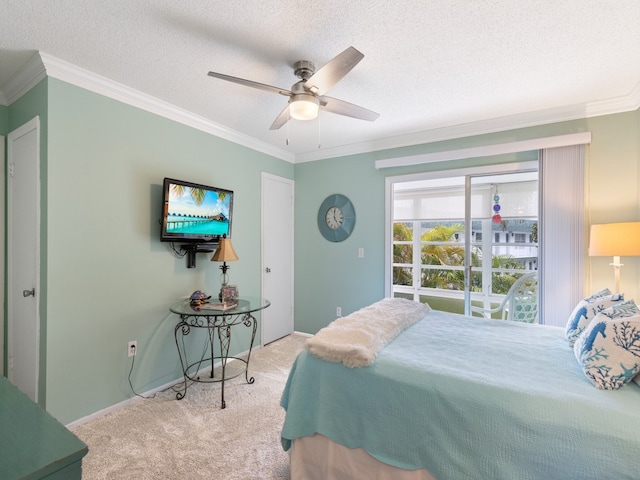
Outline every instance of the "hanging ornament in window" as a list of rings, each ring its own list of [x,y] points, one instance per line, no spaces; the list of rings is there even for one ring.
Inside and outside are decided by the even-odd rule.
[[[499,203],[500,199],[500,197],[498,194],[497,186],[496,189],[493,199],[494,203],[493,207],[493,211],[492,222],[495,223],[500,223],[502,219],[500,213],[501,207]]]

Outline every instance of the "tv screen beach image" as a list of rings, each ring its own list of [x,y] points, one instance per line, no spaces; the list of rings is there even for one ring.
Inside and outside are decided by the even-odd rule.
[[[168,234],[185,235],[220,236],[229,234],[229,214],[232,197],[231,193],[224,191],[217,191],[174,184],[170,184],[166,230]]]

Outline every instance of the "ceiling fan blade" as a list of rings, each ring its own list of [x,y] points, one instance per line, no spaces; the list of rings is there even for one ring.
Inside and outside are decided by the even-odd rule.
[[[314,73],[304,84],[305,89],[309,90],[315,94],[319,95],[323,95],[350,71],[364,58],[363,54],[353,47],[349,47],[331,60]]]
[[[287,104],[285,108],[278,116],[271,125],[270,130],[276,130],[280,128],[290,120],[289,105]]]
[[[242,85],[255,88],[269,92],[278,93],[282,95],[289,96],[294,94],[289,90],[285,89],[264,84],[257,82],[236,77],[215,72],[210,71],[208,74],[210,76]]]
[[[320,108],[329,112],[367,121],[375,121],[380,115],[377,113],[367,109],[336,98],[326,96],[318,97],[320,104]]]

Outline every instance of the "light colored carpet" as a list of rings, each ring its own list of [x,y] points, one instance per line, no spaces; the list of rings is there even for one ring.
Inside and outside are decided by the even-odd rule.
[[[231,480],[264,479],[289,479],[290,475],[288,453],[283,451],[280,442],[280,435],[285,413],[279,402],[291,366],[296,356],[300,352],[307,337],[300,335],[290,335],[252,353],[249,372],[255,379],[255,384],[246,384],[244,374],[225,383],[226,410],[220,409],[220,385],[196,383],[189,386],[186,397],[178,402],[172,390],[157,394],[155,398],[143,400],[78,427],[73,432],[89,446],[89,452],[83,462],[83,479],[88,480],[209,479]]]

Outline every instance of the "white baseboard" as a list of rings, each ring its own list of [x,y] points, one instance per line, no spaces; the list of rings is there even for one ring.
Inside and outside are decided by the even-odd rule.
[[[303,332],[298,331],[294,331],[294,334],[303,336],[308,337],[313,337],[314,335],[315,334],[311,334]]]
[[[135,395],[123,401],[110,406],[74,421],[65,426],[72,431],[80,426],[140,401],[145,400],[155,395],[156,393],[164,391],[184,381],[184,377],[182,375],[177,379],[143,393],[139,395]],[[212,369],[209,367],[205,367],[196,372],[196,376],[204,375]],[[248,354],[248,350],[234,355],[234,357],[241,357]],[[262,348],[260,344],[252,349],[252,353]],[[235,358],[229,357],[228,363],[234,362]],[[214,368],[220,365],[220,360],[214,364]]]

